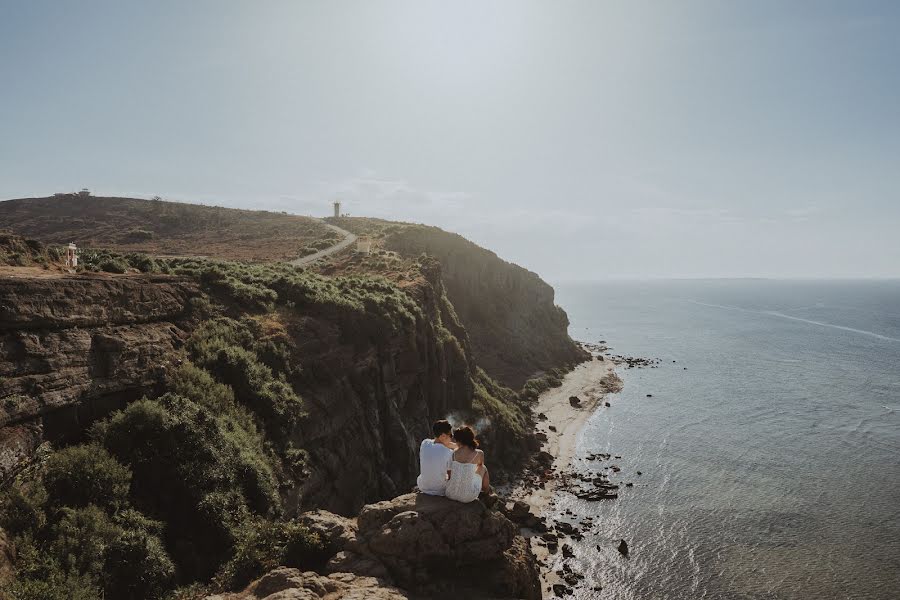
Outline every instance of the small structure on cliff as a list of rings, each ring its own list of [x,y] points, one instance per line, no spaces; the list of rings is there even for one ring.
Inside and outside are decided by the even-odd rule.
[[[66,253],[66,261],[65,263],[66,267],[74,268],[77,267],[78,262],[77,249],[75,243],[70,243],[67,248]]]
[[[341,202],[339,201],[334,201],[333,204],[333,216],[338,219],[341,215]]]
[[[370,237],[366,237],[368,236],[358,237],[357,241],[356,252],[359,254],[370,255],[373,243]]]

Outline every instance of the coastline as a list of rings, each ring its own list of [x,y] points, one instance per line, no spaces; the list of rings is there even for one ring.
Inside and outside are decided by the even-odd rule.
[[[622,382],[616,373],[616,362],[607,357],[600,361],[595,354],[591,360],[578,365],[564,377],[561,386],[548,390],[541,394],[534,409],[535,414],[547,417],[538,419],[535,431],[541,437],[546,436],[541,449],[554,457],[549,468],[536,478],[525,478],[508,495],[511,500],[523,502],[534,515],[549,526],[549,519],[555,495],[563,486],[561,475],[569,469],[574,458],[578,441],[587,421],[605,401],[606,395],[621,390]],[[541,566],[541,584],[543,592],[553,594],[555,585],[561,584],[563,580],[551,567],[550,555],[554,553],[542,539],[543,531],[524,527],[522,530]],[[569,399],[576,395],[581,402],[575,406]]]

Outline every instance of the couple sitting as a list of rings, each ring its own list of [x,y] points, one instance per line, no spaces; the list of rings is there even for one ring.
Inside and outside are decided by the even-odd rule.
[[[449,422],[441,419],[432,425],[433,439],[425,439],[420,446],[420,474],[417,480],[417,485],[420,492],[431,495],[441,495],[460,502],[467,503],[477,499],[482,491],[486,492],[490,490],[489,474],[484,462],[484,452],[478,449],[479,444],[472,429],[466,425],[453,431]]]

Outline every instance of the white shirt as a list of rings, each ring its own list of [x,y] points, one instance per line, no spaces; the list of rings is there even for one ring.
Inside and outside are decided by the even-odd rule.
[[[421,492],[431,495],[444,495],[447,484],[447,472],[450,468],[452,460],[453,451],[442,444],[432,439],[424,439],[420,447],[420,474],[417,480],[417,486]]]

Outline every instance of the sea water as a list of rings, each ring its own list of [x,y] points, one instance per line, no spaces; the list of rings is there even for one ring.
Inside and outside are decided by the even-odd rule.
[[[575,547],[574,565],[588,576],[575,597],[629,599],[900,599],[900,281],[828,281],[704,280],[557,284],[557,303],[569,313],[572,338],[588,342],[607,341],[614,353],[661,359],[659,369],[618,367],[626,387],[593,415],[579,440],[577,468],[596,472],[613,463],[622,469],[610,479],[635,485],[621,488],[618,500],[588,502],[560,492],[556,508],[594,517],[595,524]],[[584,460],[590,452],[610,452],[623,458],[604,462]],[[626,559],[615,550],[619,540],[626,539],[631,551]],[[599,594],[590,588],[599,583],[604,589]]]

